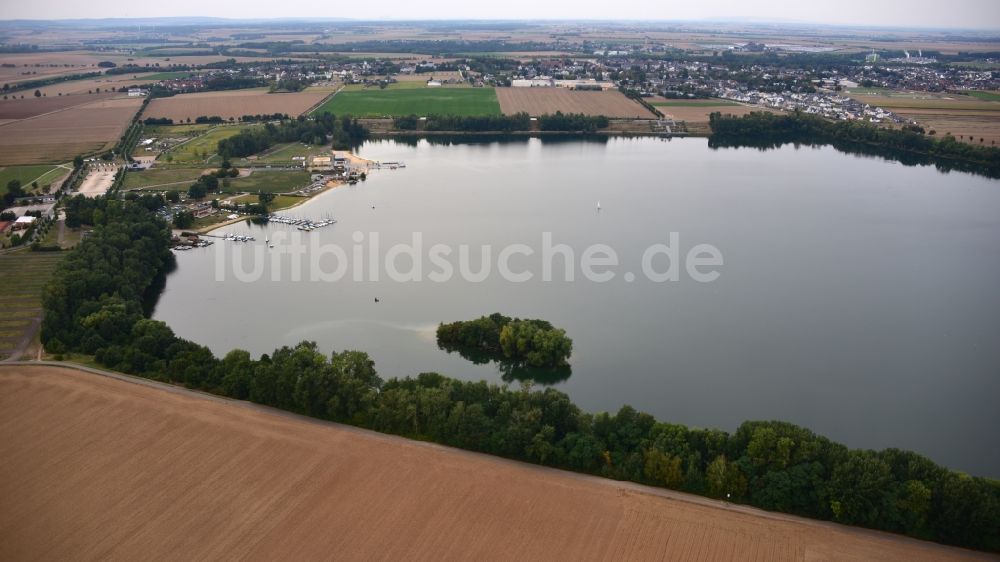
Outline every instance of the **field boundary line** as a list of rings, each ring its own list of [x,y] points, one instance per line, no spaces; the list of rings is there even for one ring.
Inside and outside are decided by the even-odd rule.
[[[333,98],[339,92],[344,89],[345,85],[342,85],[338,88],[332,92],[317,103],[311,106],[299,115],[310,115],[329,100]]]

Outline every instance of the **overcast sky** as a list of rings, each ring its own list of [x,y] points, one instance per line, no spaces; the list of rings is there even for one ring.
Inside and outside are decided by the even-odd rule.
[[[728,18],[753,18],[759,20],[784,20],[838,24],[858,24],[882,26],[961,27],[1000,29],[1000,0],[684,0],[623,0],[596,2],[584,2],[573,0],[507,0],[496,2],[469,0],[382,0],[371,2],[338,2],[310,0],[252,0],[230,1],[179,0],[161,1],[62,0],[4,0],[0,10],[0,19],[52,19],[75,18],[187,16],[267,18],[274,17],[340,17],[362,19],[630,19],[685,20]]]

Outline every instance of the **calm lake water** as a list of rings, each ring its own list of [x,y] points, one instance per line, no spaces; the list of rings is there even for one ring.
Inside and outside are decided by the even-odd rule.
[[[839,153],[832,148],[708,149],[705,139],[625,139],[555,142],[534,139],[520,142],[414,146],[388,141],[366,143],[359,154],[373,160],[406,162],[403,169],[373,171],[365,183],[334,189],[285,214],[314,219],[336,217],[337,224],[302,235],[293,226],[236,224],[217,231],[256,235],[255,243],[218,242],[209,248],[177,253],[179,267],[170,277],[154,314],[182,336],[206,344],[219,355],[237,347],[259,354],[304,340],[316,340],[323,350],[361,349],[371,353],[383,378],[433,371],[464,379],[502,381],[496,366],[475,364],[437,348],[433,331],[440,321],[471,319],[494,312],[549,320],[573,337],[572,376],[554,384],[587,411],[615,410],[627,403],[662,420],[732,430],[749,418],[793,421],[852,447],[912,449],[952,468],[1000,478],[1000,406],[1000,181]],[[314,244],[337,244],[353,260],[355,245],[366,259],[375,232],[383,255],[394,243],[411,242],[414,231],[422,234],[424,281],[403,283],[381,278],[355,281],[353,268],[339,281],[310,281],[309,264],[336,271],[336,256]],[[713,244],[724,258],[717,281],[700,284],[682,270],[678,282],[654,283],[641,274],[642,253],[653,244],[668,244],[677,232],[681,260],[695,244]],[[574,282],[563,281],[563,258],[554,260],[555,282],[542,281],[542,236],[546,232],[579,255],[591,244],[606,244],[619,255],[614,279],[603,284],[585,280],[577,267]],[[466,281],[458,272],[458,245],[470,245],[472,270],[480,270],[481,245],[492,245],[493,273],[481,282]],[[448,283],[425,279],[435,268],[425,257],[433,244],[450,244],[456,273]],[[511,282],[497,273],[497,252],[519,242],[536,252],[511,258],[511,270],[535,272],[530,282]],[[266,273],[253,283],[238,280],[230,263],[235,254],[248,272],[257,261]],[[303,266],[296,268],[288,250],[301,251]],[[668,262],[662,256],[652,263],[662,271]],[[408,272],[408,257],[393,262]]]

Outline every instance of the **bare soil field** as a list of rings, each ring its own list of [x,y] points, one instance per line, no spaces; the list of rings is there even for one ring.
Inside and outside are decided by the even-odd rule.
[[[111,53],[102,53],[82,51],[56,51],[52,52],[36,53],[0,54],[0,64],[14,64],[14,68],[0,66],[0,84],[7,83],[12,84],[23,81],[68,74],[77,74],[91,72],[104,72],[103,68],[96,66],[98,62],[109,61],[119,65],[131,64],[156,66],[158,71],[167,71],[176,65],[202,65],[222,61],[233,58],[238,62],[247,62],[273,60],[273,57],[257,58],[253,57],[227,57],[219,55],[188,55],[143,57]],[[38,39],[32,38],[27,42],[38,43]],[[64,42],[69,37],[63,37]]]
[[[656,106],[663,114],[676,120],[692,123],[708,123],[710,114],[716,112],[738,116],[746,115],[752,112],[776,112],[767,108],[752,106],[727,104],[709,105],[682,104],[684,105]]]
[[[157,74],[158,73],[139,73],[123,75],[112,75],[99,78],[68,81],[46,86],[38,89],[48,97],[63,96],[87,95],[100,89],[102,93],[108,90],[116,90],[122,87],[142,85],[151,82],[143,78]]]
[[[112,185],[118,168],[114,166],[102,166],[90,170],[78,189],[78,193],[91,198],[97,197],[105,194]]]
[[[16,66],[0,66],[0,82],[13,84],[17,82],[67,74],[76,74],[86,72],[93,72],[103,70],[95,66],[97,62],[107,59],[91,53],[71,51],[72,52],[21,53],[0,55],[0,64],[12,64]]]
[[[952,94],[929,94],[921,92],[898,92],[894,91],[879,95],[851,94],[855,99],[891,110],[903,117],[916,121],[927,130],[934,130],[939,137],[950,132],[959,140],[976,144],[989,145],[1000,141],[1000,102],[983,100]]]
[[[244,115],[283,113],[295,116],[303,113],[327,97],[330,93],[319,91],[309,91],[293,93],[270,94],[261,89],[183,94],[167,98],[159,98],[151,101],[144,113],[144,117],[168,118],[177,123],[189,119],[193,122],[198,116],[219,116],[225,119],[233,118],[237,120]]]
[[[993,146],[1000,143],[1000,112],[989,112],[969,111],[945,113],[935,110],[900,110],[896,112],[901,116],[916,121],[928,131],[934,130],[938,137],[950,133],[957,139],[961,141],[979,145]]]
[[[18,120],[68,108],[74,106],[96,101],[101,101],[115,96],[115,94],[95,94],[88,96],[66,96],[44,97],[37,98],[33,96],[18,99],[0,100],[0,119]]]
[[[653,114],[640,104],[615,91],[576,91],[563,88],[495,88],[502,112],[509,115],[521,112],[526,112],[533,116],[545,114],[554,114],[557,110],[566,113],[581,113],[595,116],[602,115],[612,118],[656,118]]]
[[[141,98],[119,98],[102,100],[0,125],[0,165],[64,162],[72,159],[75,155],[89,153],[115,143],[141,104]]]
[[[10,83],[68,74],[77,74],[95,72],[102,72],[106,69],[97,66],[98,62],[109,61],[118,64],[159,64],[163,70],[168,70],[172,64],[203,64],[225,60],[223,56],[201,57],[171,57],[169,61],[164,58],[151,58],[129,57],[125,55],[112,53],[95,53],[83,51],[53,51],[55,52],[0,54],[0,64],[13,64],[15,67],[0,67],[0,83]],[[117,78],[120,76],[112,76],[108,78]]]
[[[482,560],[740,560],[778,562],[789,560],[987,560],[984,555],[890,535],[773,514],[672,492],[573,474],[345,427],[137,379],[108,377],[52,366],[0,367],[0,525],[0,560],[205,559]]]

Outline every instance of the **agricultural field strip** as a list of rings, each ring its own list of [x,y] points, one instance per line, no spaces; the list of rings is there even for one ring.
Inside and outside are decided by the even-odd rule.
[[[300,114],[304,115],[310,115],[317,109],[323,105],[340,91],[343,87],[338,89],[331,92],[326,96],[318,101]]]
[[[142,102],[138,98],[124,99],[97,102],[2,125],[0,131],[0,164],[54,163],[67,161],[77,154],[85,154],[115,144]]]
[[[56,253],[20,251],[15,254],[0,255],[0,354],[7,354],[16,351],[38,324],[42,314],[41,301],[42,292],[52,271],[60,261],[61,255]]]
[[[0,127],[10,126],[35,119],[47,117],[56,114],[68,111],[87,109],[87,105],[99,102],[104,100],[89,100],[83,103],[55,109],[51,111],[46,112],[18,119],[14,119],[6,122],[0,123]]]
[[[579,91],[560,88],[497,88],[496,93],[503,113],[508,115],[523,112],[535,116],[554,113],[559,110],[565,113],[583,113],[589,115],[603,115],[610,118],[643,118],[650,119],[655,117],[646,107],[616,91]]]
[[[437,114],[446,114],[466,116],[487,115],[500,115],[500,107],[493,88],[399,88],[386,90],[374,89],[351,91],[340,91],[312,113],[330,112],[338,115],[349,114],[358,117],[400,116],[414,114],[420,115]]]
[[[25,559],[42,548],[50,558],[98,558],[110,548],[125,559],[164,556],[193,559],[225,557],[318,558],[336,551],[346,558],[476,559],[503,551],[518,559],[730,559],[775,562],[803,559],[904,559],[910,561],[981,558],[980,554],[892,535],[785,515],[660,489],[576,474],[381,434],[92,368],[49,364],[6,366],[0,373],[0,443],[14,452],[0,467],[0,487],[5,484],[9,508],[0,513],[0,524],[14,539],[0,543],[0,558]],[[159,524],[134,525],[142,513],[157,513]],[[100,536],[98,543],[81,543],[79,536]],[[52,507],[69,503],[75,509],[54,513]],[[179,462],[169,451],[184,453],[186,462]],[[48,526],[34,523],[51,514]]]
[[[144,114],[149,117],[173,119],[175,123],[188,119],[194,120],[200,116],[219,116],[225,119],[231,118],[235,119],[247,115],[285,113],[295,116],[305,113],[308,109],[330,96],[328,92],[269,93],[263,89],[234,90],[235,91],[182,94],[166,98],[158,98],[150,102]]]
[[[41,165],[37,166],[10,166],[0,169],[0,192],[6,191],[6,184],[13,179],[20,179],[22,186],[29,186],[36,181],[41,185],[50,174],[55,174],[54,178],[64,173],[68,173],[72,169],[65,165],[54,165],[52,166]],[[30,176],[13,177],[17,168],[47,168],[47,170],[39,175],[34,177]]]

